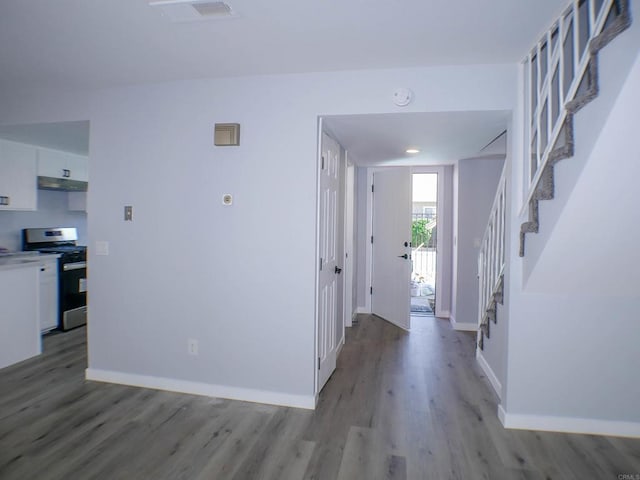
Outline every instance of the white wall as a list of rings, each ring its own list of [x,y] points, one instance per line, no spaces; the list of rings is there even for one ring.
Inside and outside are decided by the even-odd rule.
[[[553,201],[539,201],[540,228],[538,234],[527,236],[526,243],[527,254],[523,266],[524,281],[529,283],[528,287],[540,292],[549,291],[564,287],[566,283],[561,276],[549,274],[554,271],[559,258],[550,256],[545,250],[548,238],[558,237],[554,229],[563,215],[563,211],[573,193],[598,139],[610,116],[613,107],[626,79],[633,78],[630,72],[640,53],[640,23],[636,20],[629,29],[616,38],[600,52],[598,62],[599,93],[597,97],[574,116],[574,127],[575,151],[573,157],[560,162],[554,167],[555,175],[555,193]],[[542,283],[529,279],[535,269],[545,270],[544,276],[547,280]],[[633,12],[640,12],[640,0],[635,0],[636,8]],[[543,265],[538,265],[538,260],[544,253]]]
[[[576,161],[582,164],[570,184],[570,194],[560,193],[566,185],[564,172],[556,177],[556,189],[564,198],[556,215],[555,227],[549,232],[532,271],[526,272],[527,259],[521,260],[512,252],[508,337],[509,345],[506,396],[502,404],[505,425],[521,428],[559,430],[624,435],[640,435],[640,385],[637,380],[637,366],[640,362],[640,325],[637,320],[640,302],[637,286],[640,281],[637,270],[637,240],[640,236],[640,227],[634,220],[640,152],[635,119],[640,108],[640,58],[636,44],[635,63],[619,89],[602,79],[601,96],[576,115]],[[606,49],[600,66],[604,69],[608,63]],[[593,114],[606,111],[606,121]],[[512,229],[512,242],[517,238],[516,225]],[[541,210],[541,228],[547,219]],[[600,123],[594,133],[590,122]],[[563,161],[558,166],[574,161],[573,157]],[[554,200],[547,203],[549,211],[554,205]],[[518,171],[511,177],[517,182]]]
[[[457,211],[453,218],[458,219],[453,231],[457,231],[457,236],[454,256],[456,268],[455,279],[455,286],[456,296],[452,299],[455,306],[455,324],[457,328],[465,328],[476,329],[478,320],[478,258],[479,248],[487,223],[504,163],[504,159],[494,158],[477,158],[458,161],[457,172]]]
[[[94,248],[89,250],[92,289],[89,304],[89,367],[96,371],[136,375],[139,381],[158,378],[191,383],[173,383],[176,388],[207,385],[228,387],[224,394],[259,400],[269,391],[271,401],[307,405],[313,400],[315,359],[316,185],[317,124],[319,115],[397,112],[390,95],[399,85],[413,89],[416,100],[402,111],[510,110],[513,106],[516,69],[514,65],[499,65],[346,72],[204,80],[120,88],[96,92],[13,92],[0,98],[0,123],[8,124],[83,119],[91,120],[91,222],[88,242],[109,241],[110,256],[97,256]],[[240,122],[242,144],[236,148],[214,148],[212,139],[215,122]],[[199,340],[199,356],[187,355],[187,342],[190,338]],[[123,205],[133,205],[134,222],[122,221]],[[232,192],[235,201],[232,207],[221,206],[221,195]]]
[[[38,190],[37,211],[0,211],[0,245],[11,250],[22,250],[22,228],[72,227],[76,227],[78,231],[78,244],[87,245],[87,216],[86,212],[68,211],[68,192],[43,190]]]

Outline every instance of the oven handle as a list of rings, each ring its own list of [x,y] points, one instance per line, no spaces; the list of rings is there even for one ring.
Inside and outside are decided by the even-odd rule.
[[[86,262],[75,262],[73,263],[69,263],[63,264],[63,268],[62,266],[63,271],[70,271],[74,270],[85,269],[86,267]]]

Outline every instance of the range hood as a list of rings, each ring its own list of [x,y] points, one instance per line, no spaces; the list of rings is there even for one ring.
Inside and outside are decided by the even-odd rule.
[[[38,189],[78,192],[86,192],[88,189],[88,182],[84,181],[73,180],[65,178],[61,178],[42,176],[38,176]]]

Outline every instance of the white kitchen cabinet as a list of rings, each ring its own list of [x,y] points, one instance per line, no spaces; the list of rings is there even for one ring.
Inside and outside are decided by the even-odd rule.
[[[38,326],[38,276],[39,270],[37,261],[7,266],[0,265],[0,332],[0,369],[41,353],[41,337]]]
[[[52,330],[58,326],[59,299],[58,270],[58,265],[57,258],[53,257],[48,259],[43,259],[40,265],[39,284],[40,282],[40,329],[42,333]]]
[[[37,210],[37,149],[33,146],[4,140],[0,140],[0,210]]]
[[[88,181],[88,157],[66,152],[42,148],[38,148],[37,175],[41,176],[57,178],[80,181]]]

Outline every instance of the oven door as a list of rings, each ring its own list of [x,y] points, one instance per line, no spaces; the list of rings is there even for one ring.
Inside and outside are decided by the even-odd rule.
[[[87,315],[86,300],[86,294],[87,290],[86,281],[86,260],[81,262],[63,263],[60,269],[60,316],[59,325],[62,330],[68,330],[86,324]]]

